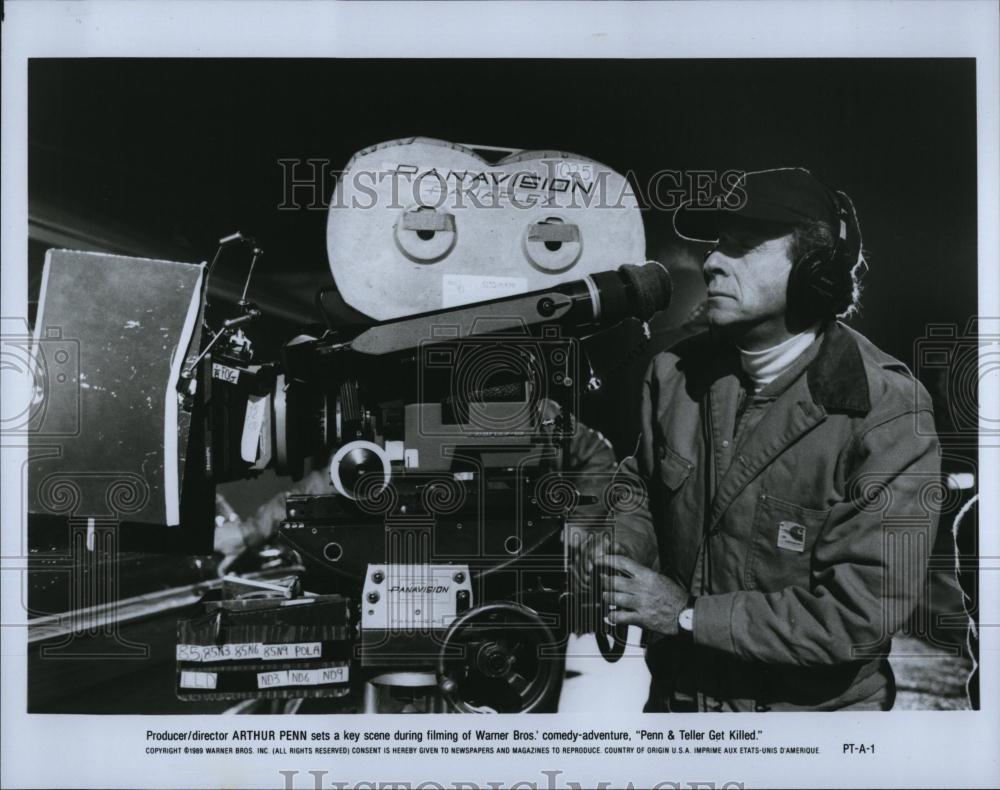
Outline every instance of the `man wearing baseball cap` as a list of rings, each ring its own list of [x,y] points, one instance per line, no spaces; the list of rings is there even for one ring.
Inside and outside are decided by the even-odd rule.
[[[655,357],[643,383],[641,443],[632,467],[647,482],[653,527],[637,521],[619,525],[611,551],[596,558],[604,572],[609,622],[643,627],[652,681],[646,711],[889,709],[896,692],[887,657],[891,638],[911,614],[924,587],[927,554],[938,523],[932,504],[939,485],[940,456],[929,395],[904,366],[838,320],[858,308],[857,273],[863,262],[859,224],[850,198],[825,186],[804,168],[785,168],[745,174],[725,196],[709,207],[683,206],[673,219],[680,237],[714,244],[704,262],[709,330]]]

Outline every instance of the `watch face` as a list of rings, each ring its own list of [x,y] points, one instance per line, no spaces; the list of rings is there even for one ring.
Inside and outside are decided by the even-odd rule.
[[[690,608],[682,610],[678,619],[679,626],[683,629],[689,631],[693,630],[693,609]]]

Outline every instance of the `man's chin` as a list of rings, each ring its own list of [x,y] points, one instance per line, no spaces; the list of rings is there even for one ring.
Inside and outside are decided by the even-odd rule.
[[[740,323],[740,316],[731,310],[727,310],[725,306],[715,306],[710,304],[706,312],[706,319],[710,326],[714,328],[721,328]]]
[[[716,337],[738,344],[747,332],[752,328],[752,324],[746,321],[745,317],[731,311],[710,309],[706,314],[706,318],[709,328]]]

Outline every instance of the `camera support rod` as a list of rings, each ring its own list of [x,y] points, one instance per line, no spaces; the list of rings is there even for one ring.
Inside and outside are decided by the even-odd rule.
[[[540,295],[534,294],[493,303],[482,303],[458,309],[429,314],[373,326],[363,332],[348,343],[348,347],[357,352],[372,355],[380,355],[412,349],[436,338],[454,340],[477,335],[501,333],[544,322],[556,321],[572,309],[573,301],[564,294],[552,292]]]

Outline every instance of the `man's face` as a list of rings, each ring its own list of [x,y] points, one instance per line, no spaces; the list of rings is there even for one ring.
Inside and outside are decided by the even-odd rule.
[[[707,319],[713,327],[724,328],[734,334],[738,342],[746,335],[757,347],[764,347],[772,339],[776,344],[786,337],[785,316],[787,305],[787,286],[792,264],[788,253],[793,234],[773,227],[765,228],[744,223],[726,223],[720,230],[720,240],[703,263],[703,274],[708,288]]]

